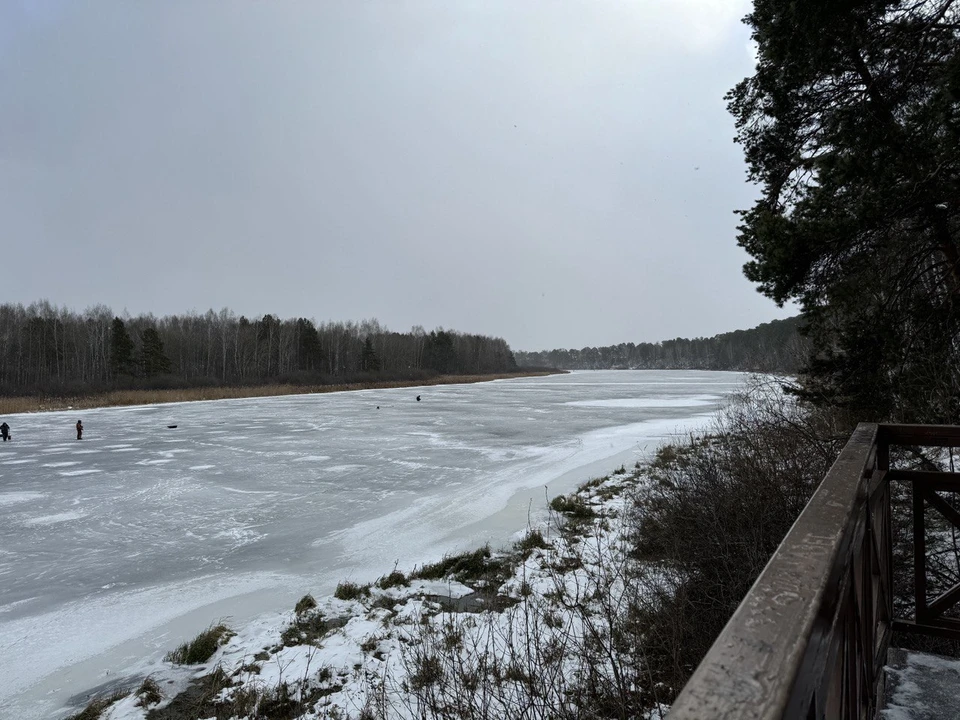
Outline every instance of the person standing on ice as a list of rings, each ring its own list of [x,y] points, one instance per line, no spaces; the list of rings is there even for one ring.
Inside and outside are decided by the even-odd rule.
[[[82,439],[83,427],[82,423],[79,419],[76,424],[77,438],[78,440]]]
[[[4,421],[0,426],[0,436],[2,436],[3,441],[6,442],[9,438],[9,425]]]

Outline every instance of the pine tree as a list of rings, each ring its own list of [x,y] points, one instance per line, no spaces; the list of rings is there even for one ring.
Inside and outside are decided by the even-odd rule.
[[[377,372],[381,369],[379,358],[373,347],[371,339],[368,335],[364,340],[364,344],[361,353],[361,370],[368,372]]]
[[[144,376],[149,377],[161,374],[169,374],[172,369],[171,361],[166,357],[162,340],[154,328],[147,328],[142,335],[142,344],[140,354],[140,367]]]
[[[111,370],[114,376],[127,375],[132,375],[134,370],[134,344],[127,331],[124,323],[119,317],[115,317],[112,322],[110,336],[110,360]]]
[[[298,341],[298,348],[299,370],[304,371],[315,371],[322,367],[322,349],[318,332],[312,321],[301,318],[296,321]]]
[[[888,0],[757,0],[747,20],[759,49],[756,72],[727,95],[749,166],[749,178],[761,185],[762,197],[743,215],[738,243],[753,257],[743,270],[776,303],[800,302],[814,350],[804,374],[808,396],[848,407],[860,418],[950,422],[960,419],[960,103],[960,4],[955,0],[892,2]]]
[[[453,335],[449,332],[440,329],[430,333],[425,342],[424,366],[432,369],[442,374],[451,374],[457,372],[458,362]]]

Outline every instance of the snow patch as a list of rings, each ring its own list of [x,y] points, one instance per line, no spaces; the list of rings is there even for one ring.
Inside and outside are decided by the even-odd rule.
[[[323,462],[331,459],[331,456],[321,455],[307,455],[305,456],[298,457],[291,461],[294,462]]]
[[[44,493],[32,492],[25,491],[23,492],[14,492],[0,493],[0,506],[12,505],[42,499],[48,496]]]
[[[66,512],[32,518],[22,521],[25,526],[39,526],[56,524],[86,517],[86,513],[79,511],[70,511]]]

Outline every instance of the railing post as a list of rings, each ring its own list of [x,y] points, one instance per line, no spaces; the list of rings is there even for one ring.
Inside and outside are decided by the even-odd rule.
[[[927,613],[927,595],[925,561],[926,556],[924,522],[924,497],[923,488],[917,483],[913,483],[911,488],[913,505],[914,574],[915,616],[917,623],[924,623],[928,620]]]
[[[876,460],[876,474],[882,477],[881,497],[878,512],[880,512],[876,551],[877,555],[878,578],[876,595],[875,642],[870,655],[876,676],[873,686],[874,694],[873,702],[875,711],[882,707],[884,695],[886,691],[886,673],[885,669],[892,632],[892,625],[894,616],[893,535],[893,495],[889,477],[890,461],[889,443],[885,433],[878,432]]]
[[[887,621],[892,624],[894,615],[893,604],[894,593],[893,558],[893,525],[892,521],[893,509],[893,497],[890,479],[885,479],[884,495],[885,513],[883,531],[884,542],[881,574],[886,577],[886,586],[883,598]],[[885,434],[878,432],[877,461],[877,470],[886,476],[890,469],[890,461],[889,442]]]

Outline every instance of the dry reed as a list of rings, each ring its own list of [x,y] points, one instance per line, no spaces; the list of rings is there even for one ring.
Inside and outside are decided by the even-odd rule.
[[[0,415],[23,413],[86,409],[117,406],[147,405],[167,403],[336,392],[369,389],[382,389],[482,382],[491,380],[524,377],[536,377],[555,374],[547,371],[536,371],[498,374],[441,376],[425,380],[407,381],[400,380],[394,381],[302,386],[286,384],[234,387],[230,386],[148,390],[119,390],[87,396],[65,397],[0,397]]]

